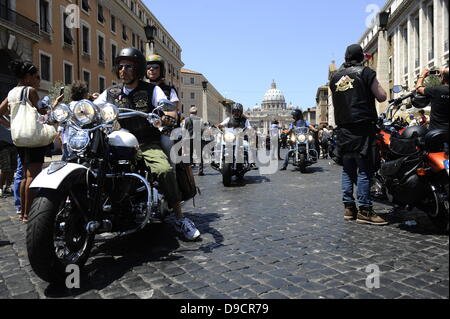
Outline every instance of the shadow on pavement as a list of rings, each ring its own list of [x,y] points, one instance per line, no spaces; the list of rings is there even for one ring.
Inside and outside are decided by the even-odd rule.
[[[410,232],[415,234],[428,235],[449,235],[437,228],[431,221],[426,213],[417,209],[411,211],[397,206],[393,206],[387,214],[380,214],[380,216],[387,220],[390,225],[396,225],[399,229]],[[373,201],[380,204],[388,206],[392,206],[393,204],[387,201],[376,197]]]
[[[47,297],[54,298],[60,298],[75,297],[91,290],[102,290],[121,278],[134,268],[151,262],[161,261],[170,263],[185,257],[170,255],[174,252],[181,253],[186,250],[178,250],[180,247],[180,241],[187,241],[175,231],[171,225],[164,223],[150,225],[143,230],[127,237],[110,239],[96,245],[92,250],[90,260],[82,270],[81,273],[80,289],[68,289],[64,286],[50,284],[44,292]],[[209,226],[211,222],[220,217],[218,214],[211,214],[191,215],[185,213],[186,217],[190,218],[197,226],[202,234],[211,233],[216,241],[207,245],[190,249],[190,251],[202,251],[209,254],[214,249],[221,246],[224,239],[222,235],[216,230]],[[202,242],[201,237],[193,243]]]

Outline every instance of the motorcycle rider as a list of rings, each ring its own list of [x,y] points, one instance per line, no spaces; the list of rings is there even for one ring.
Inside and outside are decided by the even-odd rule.
[[[375,99],[383,103],[387,98],[386,92],[379,83],[376,77],[376,72],[368,67],[363,66],[364,57],[363,48],[359,44],[349,45],[346,51],[344,64],[332,78],[330,84],[335,111],[334,111],[338,132],[337,145],[343,161],[343,175],[342,180],[343,202],[345,206],[344,219],[349,220],[355,220],[359,223],[375,225],[384,225],[388,223],[373,211],[370,190],[370,186],[376,163],[374,159],[376,154],[375,148],[377,112],[375,104]],[[353,186],[357,185],[359,209],[357,209],[353,195]]]
[[[252,127],[247,117],[246,116],[245,118],[243,105],[239,103],[234,103],[231,110],[232,116],[227,118],[221,123],[217,125],[216,125],[219,129],[228,128],[247,130],[252,130]],[[250,165],[252,169],[256,169],[256,165],[252,162]],[[249,152],[249,156],[251,152],[251,150],[250,149]],[[249,160],[250,162],[250,157]]]
[[[298,109],[291,112],[294,121],[289,127],[289,132],[288,130],[287,136],[289,137],[291,134],[295,129],[295,128],[308,127],[311,131],[316,132],[316,128],[312,125],[311,125],[309,121],[305,121],[301,110]],[[286,156],[281,171],[286,171],[289,163],[289,158],[294,154],[294,150],[290,150]]]
[[[119,120],[120,126],[136,136],[140,144],[140,150],[137,157],[144,160],[146,165],[152,173],[157,175],[160,188],[160,190],[165,196],[169,204],[173,209],[175,216],[174,225],[177,231],[181,232],[189,240],[194,240],[200,236],[200,233],[192,221],[184,216],[181,209],[181,195],[173,169],[170,165],[167,157],[161,147],[161,132],[156,128],[150,125],[146,119],[139,117]],[[125,48],[120,53],[115,61],[116,74],[123,83],[112,87],[104,91],[93,103],[97,104],[112,103],[122,108],[127,108],[148,113],[152,111],[160,100],[167,98],[161,88],[150,83],[143,81],[146,71],[146,60],[143,54],[137,48]]]
[[[425,96],[431,98],[431,110],[429,128],[432,130],[439,129],[443,129],[449,132],[449,109],[448,105],[449,101],[449,68],[446,68],[440,71],[441,80],[442,84],[440,86],[430,87],[425,87],[424,84],[425,79],[429,76],[430,70],[426,68],[422,73],[417,82],[416,87],[418,93]]]

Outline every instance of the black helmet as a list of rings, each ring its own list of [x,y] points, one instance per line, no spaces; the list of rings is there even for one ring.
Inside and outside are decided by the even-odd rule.
[[[243,105],[239,103],[235,103],[233,106],[231,111],[233,115],[237,110],[240,113],[239,116],[235,116],[235,118],[237,118],[241,116],[242,116],[242,115],[244,111]]]
[[[412,99],[412,105],[416,108],[422,109],[430,105],[431,101],[429,97],[422,95],[415,95]]]
[[[428,131],[425,127],[417,125],[413,126],[411,126],[406,129],[402,134],[401,137],[405,139],[410,139],[414,138],[423,137],[428,133]]]
[[[137,64],[137,75],[139,79],[143,79],[145,77],[146,73],[146,61],[145,57],[141,51],[135,48],[125,48],[120,51],[120,52],[118,56],[116,57],[115,62],[116,75],[119,77],[119,71],[118,67],[120,63],[120,61],[125,59],[135,61]]]
[[[435,153],[440,152],[444,150],[444,143],[449,143],[449,134],[448,130],[440,129],[430,131],[425,135],[424,140],[424,145],[426,150],[430,152]]]
[[[303,116],[303,115],[302,111],[297,109],[297,110],[292,111],[291,114],[293,117],[298,118],[302,118]]]

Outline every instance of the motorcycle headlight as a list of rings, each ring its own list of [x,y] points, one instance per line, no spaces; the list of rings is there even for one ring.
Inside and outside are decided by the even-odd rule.
[[[301,142],[305,142],[306,140],[306,135],[302,134],[301,133],[298,137],[298,141]]]
[[[75,104],[73,113],[76,120],[82,125],[88,125],[94,122],[96,118],[97,114],[96,107],[93,103],[87,100],[81,100],[81,101],[76,104]]]
[[[235,134],[231,133],[232,132],[227,132],[226,134],[225,132],[224,139],[227,143],[231,143],[234,142],[235,138],[236,138]]]
[[[69,146],[72,150],[76,152],[80,152],[82,151],[89,145],[90,139],[88,132],[84,131],[77,131],[69,137]]]
[[[295,141],[296,143],[297,138],[295,134],[292,134],[290,137],[290,141],[294,143]]]
[[[314,138],[312,137],[314,136],[310,135],[308,137],[308,141],[311,142],[312,142]]]
[[[71,114],[70,109],[66,104],[58,104],[53,110],[52,112],[52,116],[54,120],[60,123],[62,123],[66,122],[69,118]]]
[[[117,119],[119,112],[118,108],[114,104],[108,103],[101,105],[98,106],[100,113],[101,119],[102,117],[103,122],[108,124],[113,122]]]

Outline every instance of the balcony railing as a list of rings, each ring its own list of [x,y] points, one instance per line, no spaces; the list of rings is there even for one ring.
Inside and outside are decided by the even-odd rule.
[[[36,35],[39,35],[39,24],[32,20],[20,14],[15,11],[10,9],[3,5],[0,5],[0,20],[4,20],[8,22],[18,26]]]

